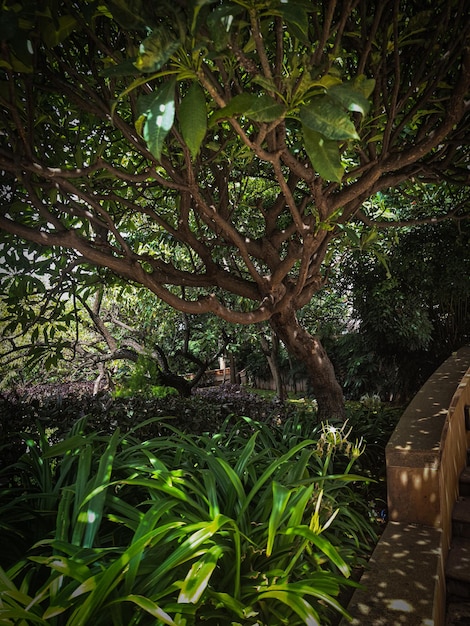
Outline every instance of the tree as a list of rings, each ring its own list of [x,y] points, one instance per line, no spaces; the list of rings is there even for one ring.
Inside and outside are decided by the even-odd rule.
[[[373,255],[350,252],[347,271],[343,273],[343,281],[348,283],[352,293],[352,302],[364,353],[372,356],[373,368],[370,372],[376,380],[374,390],[369,377],[369,391],[392,393],[396,399],[407,400],[413,395],[443,360],[470,341],[470,284],[468,278],[470,271],[470,224],[467,220],[460,223],[450,222],[409,226],[394,240],[389,240],[386,264],[380,262]],[[432,203],[438,205],[449,202],[455,206],[461,199],[461,190],[441,184],[437,187],[427,186],[426,190],[411,184],[408,189],[407,204],[400,208],[400,198],[389,198],[389,205],[393,204],[401,214],[408,212],[411,196],[421,205]],[[361,378],[357,370],[356,377]]]
[[[141,284],[176,309],[189,314],[212,313],[230,322],[249,324],[268,320],[292,356],[306,363],[322,419],[344,415],[342,392],[321,342],[301,325],[296,315],[326,283],[325,259],[348,223],[355,218],[371,225],[379,217],[367,203],[369,198],[412,177],[432,182],[443,177],[468,185],[468,94],[470,85],[469,8],[466,0],[427,2],[385,0],[375,7],[365,0],[344,3],[266,0],[244,0],[151,2],[114,0],[81,2],[44,0],[37,9],[25,0],[2,3],[1,159],[5,203],[0,220],[0,229],[20,241],[75,250],[79,262],[107,268],[124,279]],[[465,209],[454,207],[449,213],[460,216]]]

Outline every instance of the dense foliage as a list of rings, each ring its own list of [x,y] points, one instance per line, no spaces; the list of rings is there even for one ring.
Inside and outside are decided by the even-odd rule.
[[[102,408],[102,414],[77,417],[77,403],[72,404],[72,396],[38,394],[28,402],[12,398],[2,403],[2,432],[9,431],[5,448],[13,443],[12,432],[19,424],[17,458],[4,459],[0,475],[0,619],[7,625],[23,619],[40,624],[73,625],[87,623],[112,625],[151,624],[286,624],[328,624],[345,612],[337,598],[342,588],[351,585],[351,575],[369,553],[375,539],[373,513],[367,497],[368,482],[377,468],[377,448],[383,448],[383,418],[363,405],[353,427],[321,425],[308,433],[299,407],[289,415],[274,412],[274,407],[235,388],[211,392],[225,399],[225,412],[242,396],[246,408],[260,416],[262,404],[268,410],[264,421],[215,411],[214,397],[206,399],[203,410],[196,401],[182,431],[182,419],[166,417],[168,412],[152,418],[156,405],[143,398]],[[84,393],[78,402],[85,413],[101,402]],[[371,442],[370,460],[363,440]],[[364,440],[356,436],[370,428]],[[206,422],[198,421],[198,414],[205,414]]]
[[[364,240],[374,236],[375,226],[400,227],[400,219],[384,219],[376,201],[378,192],[401,187],[411,178],[424,184],[449,180],[468,189],[469,8],[467,0],[411,1],[384,0],[377,7],[366,0],[351,3],[266,0],[232,0],[192,2],[110,0],[74,2],[7,0],[1,5],[0,120],[0,182],[5,201],[0,217],[3,250],[14,275],[8,284],[21,312],[21,302],[44,289],[45,277],[68,283],[66,291],[73,298],[78,286],[114,276],[142,285],[172,307],[189,314],[212,313],[231,323],[269,322],[292,356],[305,364],[323,417],[344,416],[343,396],[321,342],[300,324],[297,314],[324,285],[332,255],[355,233],[350,224],[364,225]],[[423,218],[432,219],[468,216],[468,202],[455,208],[430,206]],[[21,286],[16,273],[33,260],[43,270]]]
[[[348,397],[358,397],[365,393],[379,393],[385,399],[409,400],[438,366],[455,351],[470,342],[470,283],[468,279],[470,268],[470,227],[468,221],[428,224],[418,223],[403,230],[399,235],[380,243],[382,255],[378,257],[371,251],[352,251],[348,253],[348,263],[342,273],[339,289],[348,290],[351,307],[350,317],[355,321],[351,331],[325,343],[334,362]],[[461,197],[459,191],[441,187],[432,199],[435,203],[444,202],[457,205]]]

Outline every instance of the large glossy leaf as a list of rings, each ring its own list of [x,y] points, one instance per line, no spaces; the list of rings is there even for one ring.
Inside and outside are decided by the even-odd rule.
[[[247,92],[234,96],[226,106],[214,114],[212,118],[212,123],[223,118],[235,117],[239,115],[243,115],[257,122],[269,122],[279,118],[284,114],[285,108],[282,104],[278,103],[270,96],[266,94],[259,95]]]
[[[342,165],[337,141],[333,141],[325,138],[322,134],[303,125],[303,132],[305,149],[314,168],[324,180],[340,182],[344,173],[344,166]]]
[[[174,94],[175,86],[175,80],[173,79],[164,84],[152,97],[150,100],[146,100],[147,108],[144,113],[146,119],[143,128],[143,136],[151,153],[159,160],[161,156],[164,141],[174,122],[175,110]]]
[[[183,99],[181,103],[179,114],[181,129],[183,137],[193,157],[197,155],[207,130],[207,112],[204,92],[198,84],[194,82]]]
[[[77,27],[77,21],[72,15],[64,15],[59,17],[56,24],[51,19],[44,18],[40,19],[39,24],[42,37],[47,47],[51,48],[63,42]]]
[[[140,75],[139,71],[135,66],[133,59],[127,59],[122,62],[118,64],[114,64],[109,65],[99,72],[100,76],[109,77],[134,76]]]
[[[232,98],[228,104],[213,115],[211,121],[214,122],[220,119],[227,118],[246,113],[254,105],[257,98],[256,94],[252,94],[244,92]]]
[[[227,44],[230,38],[230,30],[236,16],[243,11],[243,7],[237,6],[233,3],[228,4],[222,4],[210,12],[207,19],[207,26],[209,29],[211,40],[216,50],[222,50]]]
[[[289,29],[294,36],[303,41],[308,41],[308,14],[304,7],[302,7],[291,2],[286,3],[280,3],[279,9],[284,19],[289,24]]]
[[[180,47],[181,43],[171,32],[168,28],[161,27],[154,30],[140,45],[138,55],[134,64],[137,69],[142,72],[155,72],[161,68],[175,51]]]
[[[8,41],[13,38],[16,33],[18,29],[18,17],[14,11],[7,11],[3,6],[0,15],[1,15],[0,24],[0,39]]]
[[[276,120],[283,115],[285,111],[285,107],[281,104],[277,102],[267,94],[264,94],[255,98],[249,108],[245,113],[246,116],[251,119],[258,122],[268,122]]]
[[[303,125],[308,128],[322,134],[328,139],[337,141],[341,141],[359,138],[354,125],[344,107],[328,95],[324,94],[313,97],[309,103],[301,108],[300,113],[300,118]]]
[[[353,83],[349,82],[335,85],[328,89],[328,94],[336,100],[349,111],[362,113],[362,115],[366,115],[370,107],[370,102],[364,94],[355,87]]]

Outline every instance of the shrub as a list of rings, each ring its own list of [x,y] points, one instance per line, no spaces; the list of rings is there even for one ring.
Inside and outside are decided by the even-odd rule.
[[[250,419],[241,419],[232,428],[228,420],[216,435],[187,435],[166,422],[167,435],[144,440],[145,423],[122,435],[118,428],[111,436],[86,431],[86,418],[79,421],[65,440],[51,445],[43,431],[37,441],[26,436],[27,451],[16,464],[4,470],[0,499],[1,538],[0,621],[5,624],[24,623],[67,625],[90,624],[100,625],[193,624],[293,625],[328,623],[329,609],[346,614],[336,598],[342,585],[351,585],[350,574],[375,539],[364,508],[352,491],[350,484],[363,479],[350,473],[363,449],[348,439],[346,430],[324,425],[313,439],[303,439],[296,425],[288,422],[274,429]],[[338,455],[349,460],[342,474],[332,470]],[[34,536],[29,536],[32,519]]]

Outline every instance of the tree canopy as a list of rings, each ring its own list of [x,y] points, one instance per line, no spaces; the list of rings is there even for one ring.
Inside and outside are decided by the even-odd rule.
[[[68,248],[72,265],[85,264],[107,268],[124,279],[143,285],[173,307],[187,313],[213,313],[230,322],[247,324],[268,320],[289,351],[308,365],[317,398],[325,413],[341,414],[342,394],[320,342],[301,327],[295,315],[325,283],[329,256],[354,219],[370,230],[394,224],[373,200],[379,191],[398,187],[409,179],[433,182],[448,180],[464,189],[468,184],[470,56],[469,46],[470,8],[466,0],[427,2],[385,0],[376,6],[364,0],[343,3],[296,0],[245,0],[149,2],[114,0],[76,2],[45,0],[38,4],[25,0],[3,3],[0,36],[2,40],[0,103],[2,188],[5,199],[0,218],[4,245],[18,246],[18,238],[43,246]],[[410,215],[410,219],[462,218],[469,212],[466,194],[455,206],[437,206]]]

